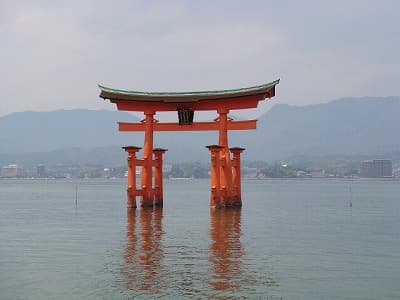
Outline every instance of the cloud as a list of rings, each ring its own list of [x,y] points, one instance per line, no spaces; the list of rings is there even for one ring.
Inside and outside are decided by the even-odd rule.
[[[241,1],[219,2],[212,5],[180,1],[155,1],[150,3],[137,1],[122,1],[117,4],[108,1],[62,2],[44,1],[0,2],[0,32],[4,45],[0,51],[2,71],[0,78],[3,99],[0,105],[0,115],[20,110],[49,110],[61,108],[115,108],[98,98],[97,83],[125,89],[173,91],[233,88],[268,82],[281,76],[282,80],[277,89],[277,97],[270,101],[301,105],[326,101],[345,96],[381,96],[399,94],[395,78],[400,78],[398,51],[400,46],[398,36],[400,25],[390,4],[399,5],[388,0],[385,5],[367,1],[324,3],[316,1],[307,1],[300,3],[257,1],[244,5]],[[268,104],[255,111],[242,114],[256,116],[269,108]]]

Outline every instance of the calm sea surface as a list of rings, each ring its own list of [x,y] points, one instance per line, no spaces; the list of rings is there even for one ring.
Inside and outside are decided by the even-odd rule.
[[[78,299],[187,298],[238,299],[242,298],[271,299],[400,299],[400,181],[290,180],[256,180],[243,182],[243,208],[234,210],[209,210],[209,180],[165,180],[164,208],[160,210],[138,210],[128,215],[125,206],[125,180],[0,180],[0,299]],[[78,186],[78,204],[74,205]]]

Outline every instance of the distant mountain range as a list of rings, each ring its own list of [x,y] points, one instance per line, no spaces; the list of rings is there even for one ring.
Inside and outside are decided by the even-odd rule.
[[[30,112],[32,111],[14,113],[0,118],[0,153],[10,153],[17,154],[35,152],[46,152],[60,149],[71,148],[90,148],[119,145],[127,142],[126,134],[118,132],[117,121],[138,121],[135,117],[129,113],[116,111],[94,110],[59,110],[50,112]]]
[[[260,118],[255,131],[230,132],[230,146],[242,146],[246,148],[243,158],[247,160],[285,160],[297,157],[317,157],[337,155],[382,155],[388,153],[400,152],[400,97],[387,97],[383,98],[346,98],[323,104],[310,105],[301,107],[278,104]],[[126,112],[86,110],[61,110],[49,112],[18,112],[0,118],[0,165],[12,163],[24,164],[47,163],[61,163],[124,164],[125,154],[119,147],[126,145],[143,145],[143,133],[118,133],[117,121],[139,121],[136,117]],[[169,149],[166,155],[166,161],[208,161],[208,151],[204,146],[217,143],[217,134],[213,132],[163,132],[155,134],[155,146]]]
[[[276,105],[258,120],[258,130],[247,135],[242,135],[242,144],[247,145],[258,145],[254,147],[249,147],[249,152],[252,156],[268,160],[283,159],[298,156],[310,156],[308,157],[339,155],[377,155],[400,151],[400,141],[399,137],[400,127],[400,97],[386,97],[384,98],[345,98],[327,103],[299,107],[286,105]]]

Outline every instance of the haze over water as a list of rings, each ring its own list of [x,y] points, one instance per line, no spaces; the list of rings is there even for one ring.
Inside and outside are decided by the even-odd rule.
[[[209,210],[209,180],[165,180],[165,204],[162,210],[137,210],[128,214],[125,207],[125,180],[87,180],[76,182],[64,180],[0,180],[0,299],[92,299],[171,298],[200,298],[339,299],[400,299],[400,234],[400,181],[292,180],[256,180],[243,182],[243,208],[238,210]],[[76,207],[75,185],[78,184],[78,202]],[[348,206],[351,198],[354,207]]]

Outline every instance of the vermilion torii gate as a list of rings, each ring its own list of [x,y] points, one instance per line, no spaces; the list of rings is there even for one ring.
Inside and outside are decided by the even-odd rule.
[[[134,146],[123,147],[128,154],[128,173],[127,204],[128,208],[136,208],[136,197],[141,196],[141,207],[163,206],[162,157],[166,150],[159,148],[153,148],[153,131],[206,131],[215,130],[219,132],[219,144],[207,146],[211,154],[211,190],[210,203],[211,207],[242,206],[241,194],[240,155],[244,148],[228,148],[228,130],[243,130],[256,129],[256,120],[233,121],[228,115],[230,110],[256,108],[259,101],[275,96],[275,86],[279,83],[279,79],[269,83],[252,87],[228,90],[193,92],[165,93],[159,92],[140,92],[114,89],[99,85],[101,98],[110,100],[110,102],[116,104],[118,110],[144,112],[145,118],[139,123],[127,123],[119,122],[119,131],[144,131],[143,157],[140,159],[135,156],[142,148]],[[214,109],[219,116],[213,122],[193,122],[194,111],[209,111]],[[154,118],[157,111],[163,112],[168,111],[178,111],[178,122],[160,122]],[[136,187],[136,166],[142,167],[140,188]]]

